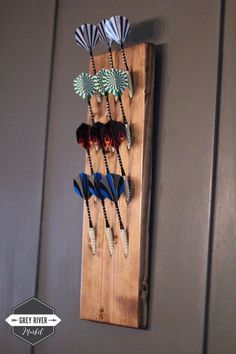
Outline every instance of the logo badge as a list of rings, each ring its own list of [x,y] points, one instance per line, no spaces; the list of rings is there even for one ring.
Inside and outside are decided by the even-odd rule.
[[[50,306],[41,301],[33,297],[20,304],[12,309],[12,314],[5,320],[12,328],[12,333],[16,336],[20,338],[33,346],[37,344],[47,338],[51,336],[55,333],[55,326],[62,321],[55,313],[55,310]]]

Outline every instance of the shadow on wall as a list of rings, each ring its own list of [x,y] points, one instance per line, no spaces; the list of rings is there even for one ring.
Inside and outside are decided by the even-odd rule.
[[[154,269],[156,269],[154,254],[156,254],[158,236],[156,231],[157,229],[156,225],[157,221],[158,199],[157,195],[159,191],[158,184],[159,158],[160,151],[159,150],[159,133],[162,122],[162,110],[161,93],[163,88],[164,64],[165,52],[166,46],[164,43],[164,37],[168,29],[168,22],[163,17],[159,17],[147,20],[136,24],[132,24],[132,29],[126,41],[126,46],[138,44],[143,42],[147,42],[155,44],[155,75],[154,98],[153,129],[152,173],[152,185],[151,187],[152,193],[150,209],[150,228],[149,253],[149,272],[148,270],[149,277],[148,281],[150,290],[148,300],[148,320],[146,329],[148,330],[152,328],[152,323],[158,323],[153,317],[154,312],[156,317],[158,311],[156,311],[150,307],[154,304],[153,297],[155,296],[155,292],[153,288],[154,284],[153,280],[154,274]]]
[[[153,311],[155,310],[150,308],[154,302],[153,299],[155,293],[153,288],[154,284],[153,280],[154,276],[154,269],[156,269],[156,260],[153,255],[156,254],[158,237],[157,232],[157,221],[158,199],[159,201],[158,195],[160,191],[160,185],[158,189],[158,187],[159,158],[160,153],[159,148],[160,147],[159,140],[159,134],[160,128],[162,124],[162,109],[161,94],[163,87],[162,83],[163,83],[164,70],[165,44],[155,45],[155,75],[154,98],[153,134],[152,169],[152,185],[151,187],[152,193],[150,209],[150,230],[149,253],[149,289],[152,289],[149,293],[148,304],[148,324],[147,329],[150,329],[152,327],[152,323],[157,323],[157,321],[152,317],[154,312],[156,316],[157,311]]]
[[[168,30],[168,24],[167,20],[162,17],[156,17],[158,18],[149,19],[142,22],[136,23],[131,23],[131,29],[130,33],[127,38],[125,43],[125,47],[145,42],[156,44],[156,45],[163,42],[164,37]],[[97,53],[104,53],[105,49],[103,43],[98,43],[97,48]],[[117,44],[113,42],[112,47],[115,49],[120,48]]]
[[[135,24],[135,23],[131,25],[131,31],[126,41],[126,45],[132,45],[144,42],[147,42],[155,44],[160,43],[163,41],[164,34],[167,32],[168,26],[168,22],[162,17],[157,17],[157,18],[145,20],[145,21]]]
[[[155,292],[153,288],[154,282],[152,281],[154,276],[153,272],[156,268],[155,264],[154,254],[156,254],[158,236],[156,231],[157,229],[156,224],[158,205],[158,199],[157,195],[159,191],[158,184],[159,158],[160,151],[159,150],[159,133],[162,122],[162,109],[161,94],[163,87],[162,82],[163,84],[165,54],[166,45],[164,43],[164,37],[168,29],[168,22],[163,17],[157,17],[157,18],[146,20],[136,24],[132,24],[132,29],[126,41],[126,46],[138,44],[143,42],[147,42],[155,44],[155,75],[154,98],[153,130],[153,140],[152,163],[152,194],[150,210],[150,226],[149,261],[149,271],[148,273],[150,276],[148,281],[150,290],[148,302],[148,324],[146,329],[150,329],[152,327],[152,323],[158,323],[152,316],[153,312],[156,316],[157,311],[152,311],[151,307],[154,302],[152,301],[155,294]]]

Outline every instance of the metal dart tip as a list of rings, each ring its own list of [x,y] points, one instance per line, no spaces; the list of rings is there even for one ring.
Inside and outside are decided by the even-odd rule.
[[[110,227],[106,228],[106,233],[107,237],[108,245],[109,252],[112,257],[113,254],[113,244],[114,246],[113,239],[113,235],[112,231]]]
[[[90,227],[89,230],[89,234],[91,247],[93,255],[95,255],[96,251],[96,238],[95,229],[92,227]]]
[[[125,229],[121,229],[120,232],[123,246],[124,254],[127,258],[128,254],[128,240],[127,231]]]
[[[129,202],[131,198],[131,193],[129,185],[129,183],[126,176],[123,176],[124,188],[125,189],[126,201]]]
[[[127,124],[125,124],[126,137],[127,147],[129,151],[131,148],[132,142],[131,135],[130,126]]]
[[[128,87],[129,97],[132,98],[134,93],[133,85],[133,81],[132,76],[130,71],[126,71],[128,78]]]

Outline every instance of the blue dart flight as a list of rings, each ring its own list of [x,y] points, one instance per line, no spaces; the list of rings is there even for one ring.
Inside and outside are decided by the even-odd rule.
[[[86,205],[88,217],[89,225],[89,234],[92,253],[95,254],[96,250],[96,238],[95,229],[92,222],[91,214],[89,204],[89,198],[90,198],[92,194],[89,188],[89,183],[88,176],[84,173],[80,173],[73,181],[74,186],[74,190],[78,196],[79,195],[82,199],[84,199]]]
[[[114,242],[113,235],[108,218],[105,205],[104,197],[101,191],[100,186],[100,182],[103,176],[101,173],[98,172],[93,175],[89,176],[89,186],[90,192],[98,198],[101,202],[105,221],[105,226],[107,239],[108,243],[108,248],[111,256],[113,254],[113,250]]]
[[[121,195],[124,191],[124,184],[122,176],[120,176],[116,174],[108,174],[100,179],[100,188],[104,198],[107,198],[113,202],[115,206],[119,222],[120,229],[120,233],[122,241],[124,253],[127,258],[128,255],[128,238],[127,231],[124,226],[122,221],[120,212],[118,204],[118,201]]]

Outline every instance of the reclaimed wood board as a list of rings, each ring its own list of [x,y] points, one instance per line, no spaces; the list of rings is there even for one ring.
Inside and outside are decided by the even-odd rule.
[[[127,118],[132,127],[133,142],[130,152],[124,141],[120,148],[120,152],[126,173],[130,180],[132,197],[131,201],[127,204],[124,195],[120,198],[119,205],[123,222],[128,231],[129,243],[129,250],[128,257],[124,256],[118,221],[115,209],[110,201],[106,200],[106,205],[109,221],[112,227],[115,240],[113,256],[110,256],[108,249],[101,203],[91,198],[90,204],[92,219],[96,229],[96,254],[92,255],[89,243],[87,213],[84,209],[83,243],[80,317],[83,319],[136,328],[144,328],[147,324],[148,265],[149,224],[152,166],[152,134],[155,56],[154,45],[144,43],[134,46],[125,49],[128,64],[132,72],[134,87],[134,97],[130,99],[127,90],[123,93],[122,98]],[[96,97],[92,97],[92,105],[96,121],[107,122],[105,111],[105,98],[100,105],[96,102]],[[106,174],[102,154],[92,149],[91,153],[94,170]],[[110,171],[114,173],[120,174],[116,153],[111,153],[107,155]],[[103,54],[95,57],[96,69],[109,68],[108,54]],[[114,119],[121,120],[120,106],[110,97],[111,108]],[[123,69],[122,59],[120,51],[113,51],[115,67]],[[90,171],[86,160],[86,174]]]

